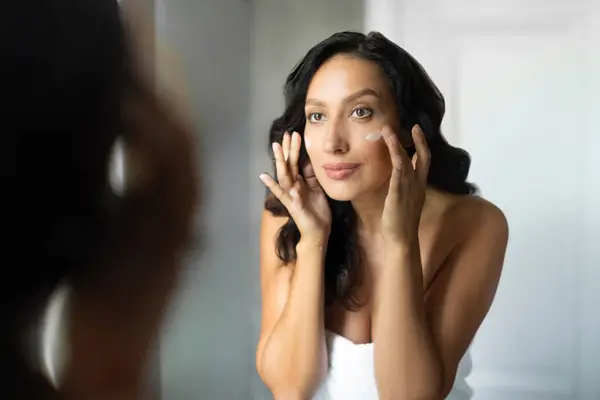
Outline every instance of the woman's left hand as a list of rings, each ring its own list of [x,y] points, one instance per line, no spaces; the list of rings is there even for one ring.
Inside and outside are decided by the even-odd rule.
[[[405,246],[412,246],[418,243],[418,230],[427,187],[427,180],[431,157],[424,133],[418,124],[412,127],[412,136],[416,149],[416,153],[411,160],[399,141],[398,137],[389,127],[385,127],[382,132],[383,139],[389,148],[392,165],[392,172],[387,195],[382,216],[382,231],[386,241]]]

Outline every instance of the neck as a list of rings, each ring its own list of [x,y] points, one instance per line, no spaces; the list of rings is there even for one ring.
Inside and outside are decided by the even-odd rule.
[[[384,189],[358,198],[352,201],[352,205],[357,215],[358,221],[358,231],[363,234],[368,235],[376,235],[380,233],[381,229],[381,220],[386,197],[387,195],[387,186]]]

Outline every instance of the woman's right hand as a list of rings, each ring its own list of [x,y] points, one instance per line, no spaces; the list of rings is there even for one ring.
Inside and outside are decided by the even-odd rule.
[[[316,179],[312,165],[308,162],[302,169],[300,174],[298,163],[301,145],[301,136],[295,131],[291,136],[286,132],[283,137],[282,144],[273,143],[273,149],[275,160],[277,178],[278,184],[273,178],[266,174],[261,174],[260,179],[281,202],[285,206],[300,232],[302,240],[311,239],[318,241],[326,241],[329,235],[331,224],[331,213],[325,193]]]

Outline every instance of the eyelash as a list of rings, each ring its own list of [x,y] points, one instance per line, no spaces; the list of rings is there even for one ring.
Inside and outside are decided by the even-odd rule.
[[[352,110],[352,114],[356,114],[356,111],[363,110],[367,112],[367,115],[360,117],[357,116],[356,118],[361,119],[367,118],[373,115],[373,109],[368,107],[358,107]],[[323,116],[323,114],[321,113],[316,112],[314,113],[309,113],[306,118],[307,118],[308,122],[312,124],[317,124],[321,122],[323,121],[313,121],[313,117],[316,115],[320,115]]]
[[[357,118],[361,119],[370,117],[373,113],[373,109],[368,107],[358,107],[354,109],[353,108],[352,114],[359,110],[366,111],[367,113],[367,115],[360,117],[357,116]]]

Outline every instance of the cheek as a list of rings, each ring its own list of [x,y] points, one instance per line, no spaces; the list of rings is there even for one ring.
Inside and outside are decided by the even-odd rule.
[[[363,140],[360,144],[360,151],[365,159],[370,161],[370,163],[374,163],[379,164],[383,162],[389,163],[390,159],[388,147],[383,139],[379,139],[374,141]]]
[[[312,159],[320,157],[318,156],[320,151],[318,150],[322,148],[319,143],[318,137],[316,137],[313,135],[308,134],[307,136],[306,133],[303,137],[303,141],[304,147],[309,158]]]
[[[362,149],[366,160],[368,159],[369,169],[372,174],[378,177],[387,178],[391,171],[391,161],[388,148],[384,141],[381,139],[375,142],[367,142]]]
[[[304,142],[305,146],[305,147],[307,150],[307,151],[311,148],[312,144],[310,140],[311,139],[305,138]]]

